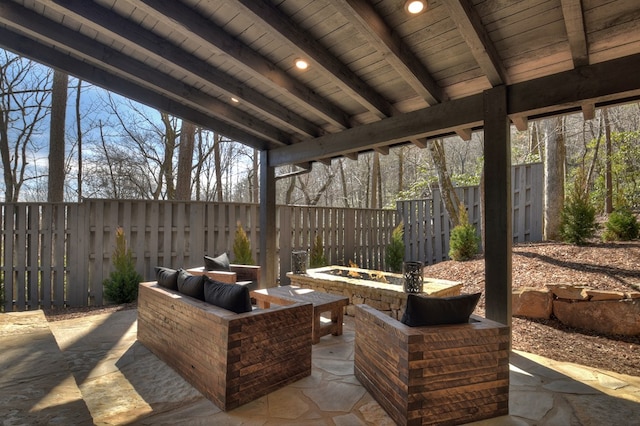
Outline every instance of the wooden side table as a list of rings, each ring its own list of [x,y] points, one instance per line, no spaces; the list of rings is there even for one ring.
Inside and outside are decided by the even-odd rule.
[[[313,306],[312,343],[315,344],[319,342],[320,337],[330,334],[337,336],[342,335],[343,327],[343,316],[344,308],[348,303],[348,298],[327,293],[319,292],[310,289],[291,286],[283,286],[281,287],[274,287],[265,289],[255,290],[250,293],[260,308],[269,308],[271,303],[282,305],[287,305],[300,302],[311,302]],[[331,322],[326,324],[321,323],[321,314],[325,312],[330,312]]]

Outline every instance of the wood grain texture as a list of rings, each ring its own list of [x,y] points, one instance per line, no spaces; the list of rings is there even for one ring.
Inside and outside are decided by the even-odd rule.
[[[472,321],[468,324],[421,327],[409,327],[366,305],[357,305],[356,324],[355,361],[354,369],[356,377],[398,425],[427,425],[467,423],[508,414],[509,372],[509,327],[477,316],[472,316]]]
[[[311,328],[312,304],[297,304],[265,310],[257,310],[247,313],[237,314],[160,287],[154,282],[140,283],[138,305],[138,340],[222,410],[228,411],[311,374]]]

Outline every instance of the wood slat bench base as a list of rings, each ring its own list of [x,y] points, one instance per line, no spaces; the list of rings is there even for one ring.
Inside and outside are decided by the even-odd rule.
[[[398,425],[457,425],[508,414],[509,378],[509,327],[483,318],[472,315],[470,323],[466,324],[422,327],[409,327],[366,305],[357,305],[355,320],[355,350],[354,371],[357,378],[393,419]]]
[[[179,373],[183,378],[224,411],[230,410],[260,397],[311,374],[311,333],[312,305],[299,303],[288,306],[237,314],[161,287],[154,282],[140,283],[138,303],[138,340],[153,353]]]

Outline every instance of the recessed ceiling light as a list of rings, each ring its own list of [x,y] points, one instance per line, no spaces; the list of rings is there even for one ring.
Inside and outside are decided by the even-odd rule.
[[[303,70],[307,69],[309,65],[307,61],[303,59],[296,59],[295,61],[295,65],[298,69]]]
[[[410,0],[405,3],[405,8],[409,13],[413,14],[417,14],[421,12],[426,9],[426,1],[422,0]]]
[[[238,103],[239,101],[237,98],[233,97],[231,97],[231,101],[235,103]]]

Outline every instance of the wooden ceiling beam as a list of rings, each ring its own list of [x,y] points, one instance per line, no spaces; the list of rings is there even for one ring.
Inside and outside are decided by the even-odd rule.
[[[472,137],[472,129],[470,128],[457,128],[459,129],[455,129],[455,133],[463,140],[466,141],[470,141]]]
[[[518,131],[524,131],[528,130],[528,120],[526,116],[512,116],[514,117],[510,117],[510,118],[512,122],[515,126]]]
[[[482,124],[483,114],[483,93],[463,98],[438,104],[433,106],[384,119],[379,121],[345,130],[339,133],[326,135],[312,140],[308,140],[285,147],[270,150],[269,166],[276,166],[303,161],[312,161],[317,158],[343,156],[351,152],[373,149],[378,146],[386,146],[428,137],[435,137],[445,134],[452,134],[458,127],[477,127]],[[466,126],[461,126],[460,121],[465,121]]]
[[[276,144],[285,145],[290,143],[290,136],[276,128],[242,111],[236,109],[201,91],[165,74],[159,74],[155,69],[112,48],[101,44],[90,38],[59,24],[15,3],[0,3],[0,23],[13,30],[42,39],[43,44],[50,44],[75,55],[95,65],[100,64],[106,71],[122,76],[143,87],[149,88],[186,104],[207,114],[212,114],[249,133],[253,133]],[[73,75],[74,71],[67,66],[66,70]]]
[[[78,59],[50,46],[46,46],[37,41],[15,33],[9,29],[0,27],[0,45],[6,49],[36,61],[67,72],[72,75],[121,95],[187,120],[207,128],[213,129],[226,136],[259,150],[269,149],[275,147],[273,143],[241,130],[213,116],[208,115],[199,110],[187,106],[152,89],[144,87],[127,79]],[[0,15],[5,16],[6,9],[0,4]]]
[[[309,59],[312,66],[330,75],[340,88],[352,98],[361,104],[368,110],[374,112],[380,118],[391,116],[393,112],[393,107],[386,99],[372,88],[322,45],[309,33],[303,29],[294,21],[282,13],[268,1],[262,0],[235,0],[253,20],[260,21],[264,26],[272,28],[275,32],[271,34],[284,43],[288,44],[294,49],[298,50],[301,55]]]
[[[332,134],[284,147],[274,148],[270,153],[270,166],[277,166],[300,161],[312,161],[316,158],[335,157],[356,150],[361,151],[408,141],[420,146],[421,138],[439,137],[450,134],[461,128],[477,128],[483,125],[484,115],[483,93],[443,103],[346,130],[338,134]],[[640,53],[629,56],[576,69],[507,86],[508,109],[507,114],[517,122],[526,123],[527,117],[561,114],[578,110],[586,103],[607,104],[623,100],[640,99],[640,74],[633,71],[640,68]]]
[[[307,137],[316,137],[324,133],[320,128],[313,123],[269,98],[254,90],[235,78],[216,69],[206,62],[188,53],[183,49],[168,42],[156,34],[110,10],[91,2],[83,1],[51,0],[48,4],[51,8],[74,18],[88,28],[92,28],[98,31],[106,30],[110,36],[143,55],[147,55],[161,62],[168,61],[178,66],[207,86],[212,87],[226,95],[228,99],[235,98],[242,102],[247,107],[267,116],[292,131]]]
[[[347,18],[351,24],[355,26],[360,34],[367,38],[368,43],[378,51],[382,53],[386,60],[402,77],[428,104],[433,105],[446,100],[446,95],[420,60],[392,29],[377,11],[372,4],[365,0],[337,0],[332,3],[343,16]]]
[[[177,31],[199,39],[206,45],[226,55],[246,71],[250,71],[254,77],[292,102],[303,105],[325,121],[341,128],[347,128],[351,126],[349,115],[282,70],[275,64],[250,48],[229,34],[212,22],[180,2],[171,1],[141,0],[134,5],[160,20],[165,24],[170,25]]]
[[[583,13],[581,0],[561,0],[562,10],[573,62],[576,68],[589,64],[589,57],[587,41],[585,30]]]
[[[470,0],[449,0],[442,2],[448,9],[451,19],[455,22],[462,37],[470,48],[471,52],[492,86],[496,86],[509,83],[508,76],[498,52],[474,7]]]
[[[390,151],[390,147],[388,146],[378,146],[374,148],[375,151],[382,155],[388,155]]]

